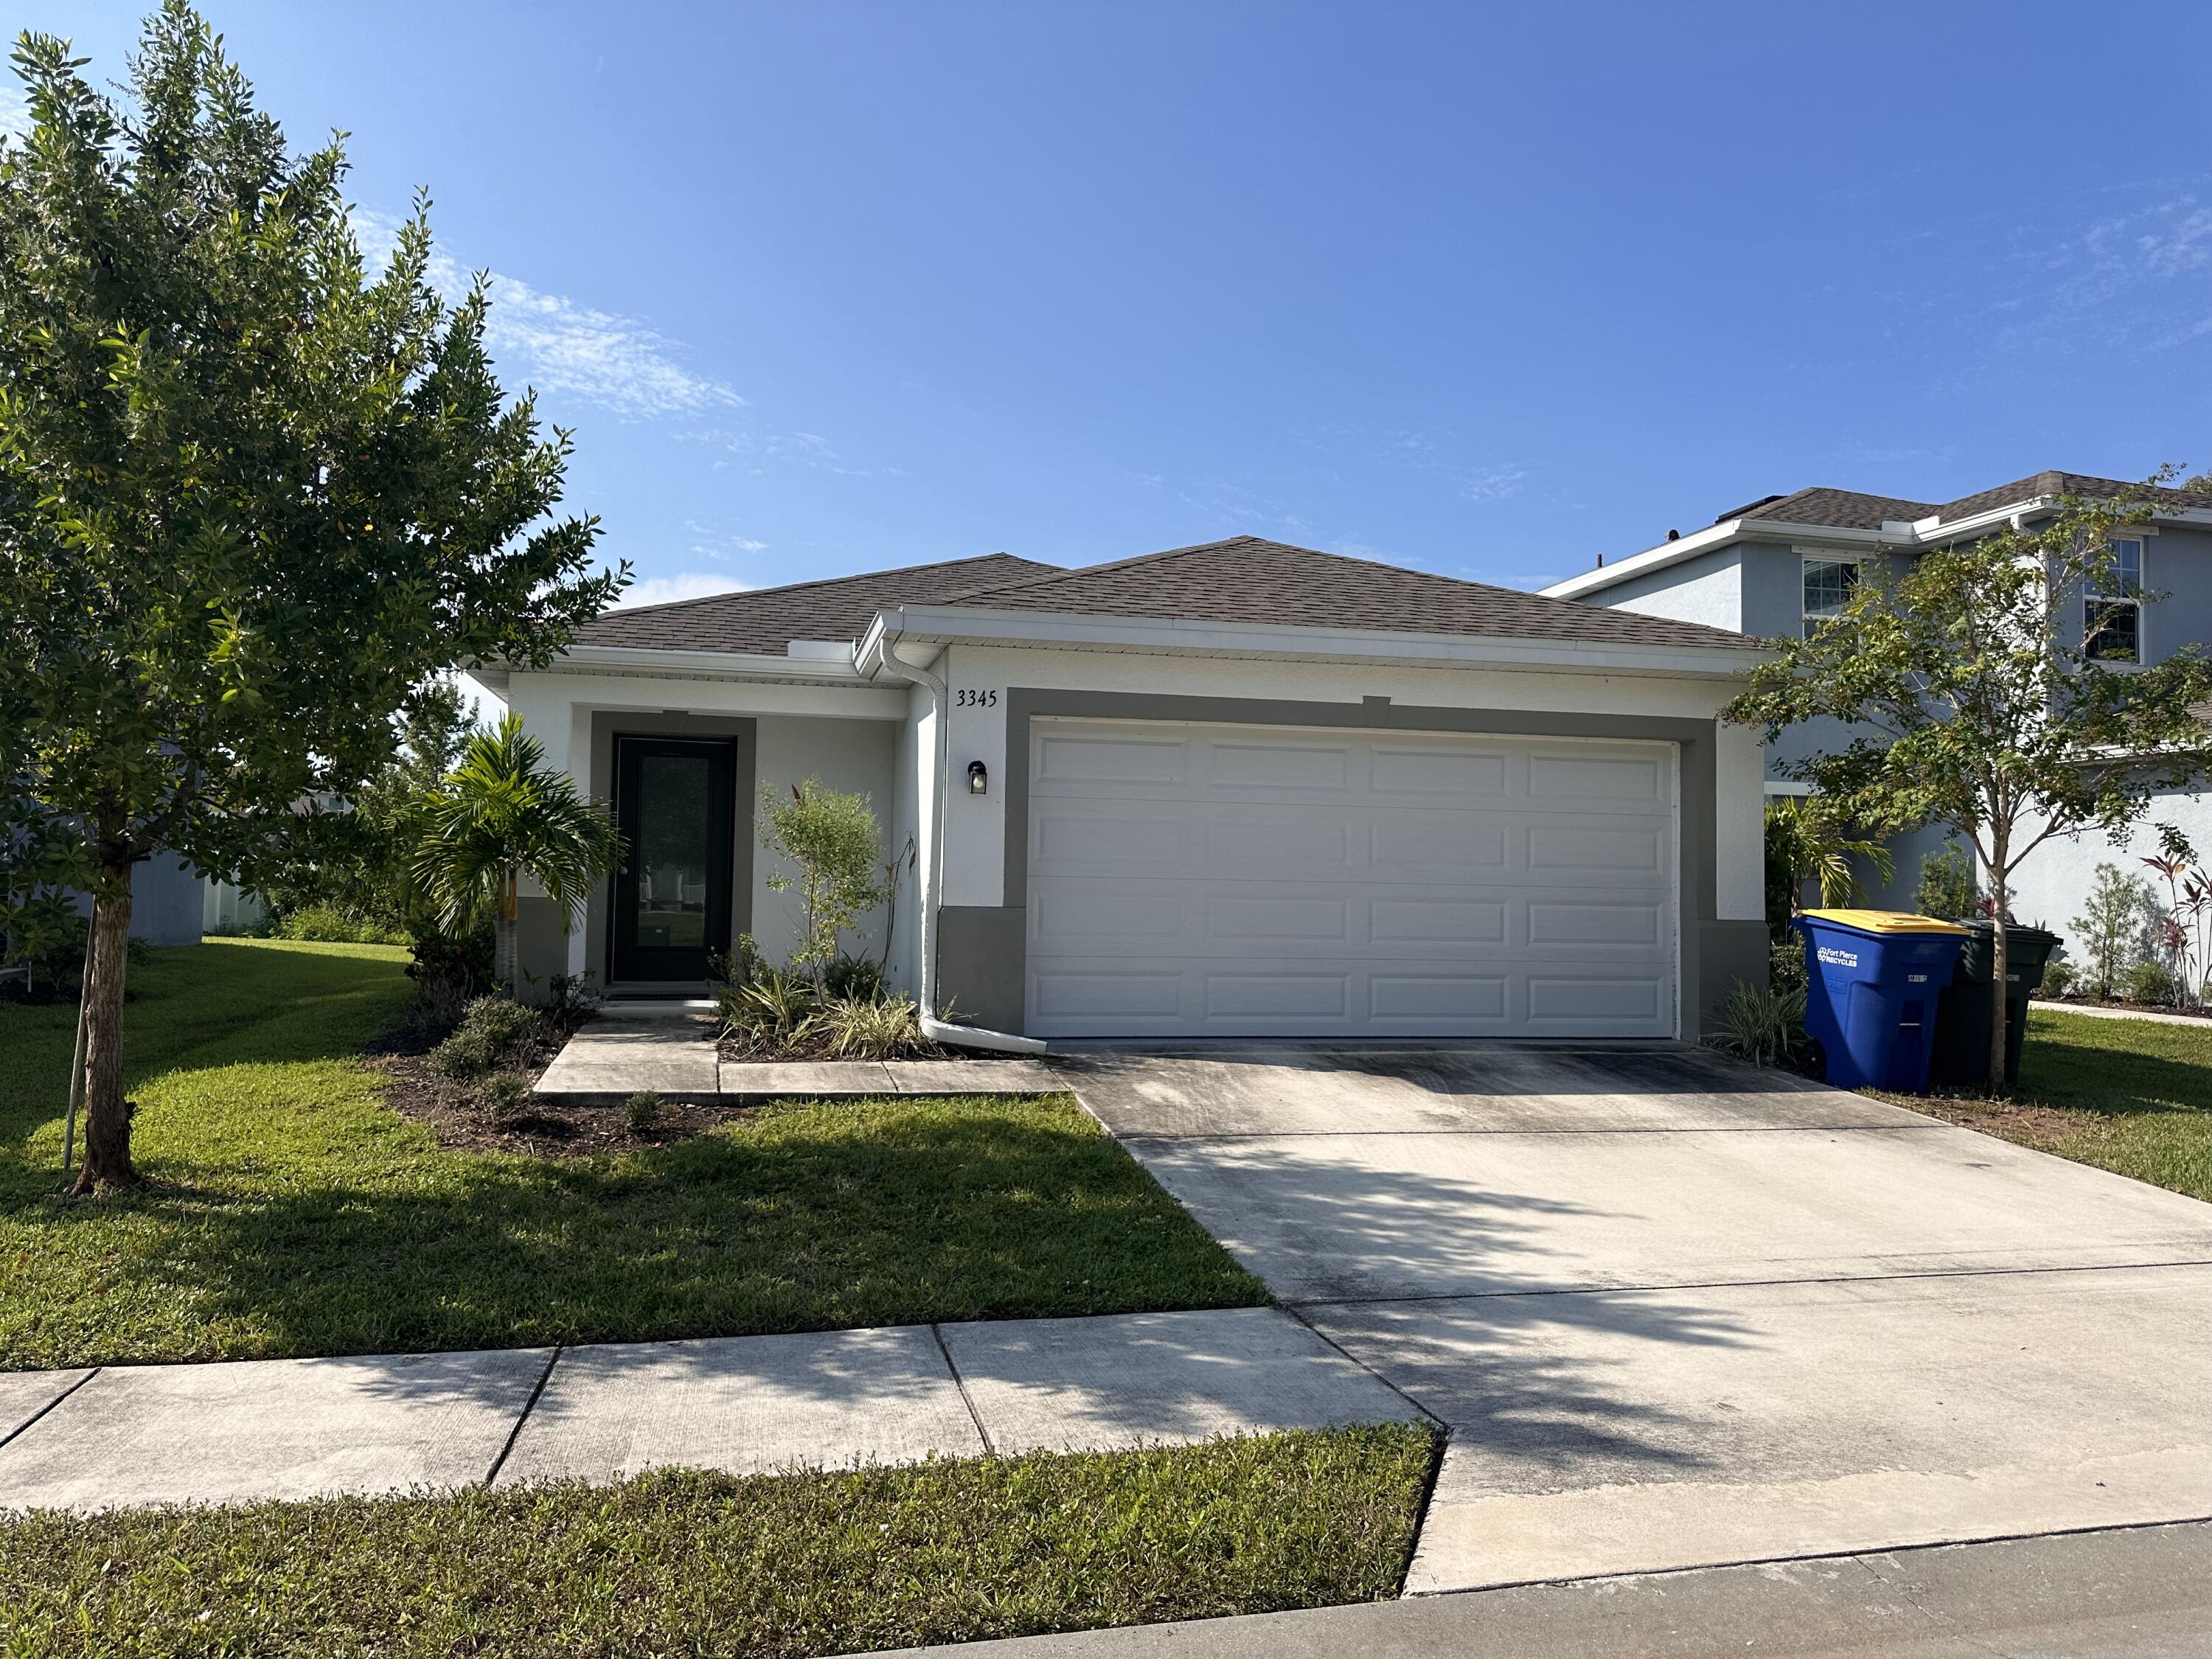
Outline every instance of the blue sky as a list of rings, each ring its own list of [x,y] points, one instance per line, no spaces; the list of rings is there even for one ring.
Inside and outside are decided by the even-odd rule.
[[[1077,564],[1246,532],[1512,586],[1533,586],[1640,548],[1761,495],[1816,483],[1939,501],[2050,466],[2138,477],[2162,460],[2212,461],[2212,105],[2197,79],[2212,42],[2212,8],[1952,4],[1849,7],[1146,3],[654,5],[211,3],[209,14],[297,144],[349,130],[354,200],[373,224],[428,186],[442,248],[500,276],[501,372],[578,434],[571,494],[659,597],[995,551]],[[137,31],[133,5],[15,0],[13,20],[70,35],[111,74]]]

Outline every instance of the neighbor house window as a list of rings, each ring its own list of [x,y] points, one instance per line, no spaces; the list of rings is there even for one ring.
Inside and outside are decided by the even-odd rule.
[[[1806,558],[1802,561],[1802,604],[1803,635],[1809,639],[1819,625],[1837,617],[1856,589],[1860,569],[1856,561]]]
[[[2111,556],[2103,571],[2088,582],[2084,597],[2083,647],[2085,655],[2096,660],[2140,661],[2140,637],[2142,541],[2125,538],[2112,542]]]

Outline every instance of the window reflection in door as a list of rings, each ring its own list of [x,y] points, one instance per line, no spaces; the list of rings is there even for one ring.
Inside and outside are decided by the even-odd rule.
[[[630,856],[635,876],[635,943],[642,948],[699,949],[706,946],[712,811],[710,798],[713,763],[706,755],[653,754],[640,757],[634,842]]]

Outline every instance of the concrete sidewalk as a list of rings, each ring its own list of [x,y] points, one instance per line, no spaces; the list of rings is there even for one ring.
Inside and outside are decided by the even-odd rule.
[[[641,1089],[684,1104],[748,1105],[784,1099],[848,1098],[910,1095],[1035,1094],[1064,1090],[1068,1085],[1045,1065],[1021,1059],[983,1057],[915,1060],[763,1062],[722,1060],[717,1052],[717,1022],[692,1015],[605,1015],[579,1030],[539,1078],[534,1092],[550,1103],[581,1107],[617,1106]]]
[[[2193,1523],[1529,1586],[1299,1612],[1146,1626],[904,1651],[958,1659],[1331,1659],[1351,1653],[1378,1659],[1511,1659],[1550,1653],[1586,1659],[1705,1659],[1722,1654],[1896,1659],[2172,1659],[2212,1651],[2212,1525]]]
[[[561,1348],[144,1366],[0,1375],[0,1508],[96,1509],[179,1502],[220,1503],[572,1478],[605,1483],[667,1464],[749,1474],[1042,1450],[1097,1450],[1290,1429],[1421,1419],[1401,1395],[1278,1309],[1243,1309],[1068,1319],[1010,1321]]]

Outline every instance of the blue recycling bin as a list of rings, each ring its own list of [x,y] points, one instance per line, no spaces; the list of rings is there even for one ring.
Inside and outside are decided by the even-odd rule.
[[[1826,1081],[1839,1087],[1921,1092],[1928,1082],[1939,994],[1949,983],[1968,929],[1954,923],[1911,914],[1853,909],[1803,911],[1791,923],[1805,936],[1808,982],[1805,1029],[1824,1050]]]

